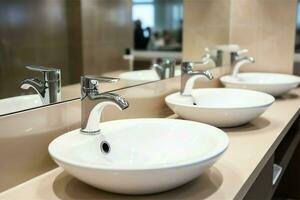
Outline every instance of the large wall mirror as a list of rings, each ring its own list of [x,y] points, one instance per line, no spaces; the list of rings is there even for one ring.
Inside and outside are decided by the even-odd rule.
[[[210,6],[208,1],[177,0],[31,0],[1,0],[0,5],[0,116],[11,113],[59,102],[80,98],[80,76],[90,74],[96,76],[115,77],[121,80],[116,84],[103,84],[102,91],[108,91],[163,79],[181,74],[178,65],[182,59],[183,51],[191,51],[190,47],[197,44],[204,51],[196,53],[200,56],[205,51],[202,47],[215,45],[225,32],[207,33],[204,29],[192,28],[193,23],[201,23],[205,20],[214,23],[213,16],[220,18],[218,14],[206,15],[210,12],[218,13],[224,10],[224,4],[229,4],[229,0],[223,0]],[[195,2],[199,7],[201,18],[193,19],[198,16],[184,12],[186,5],[192,7]],[[156,67],[168,63],[177,67],[167,75],[163,74]],[[194,30],[198,32],[192,37],[184,37],[185,32],[189,33]],[[185,23],[189,23],[189,30],[184,30]],[[208,25],[204,23],[206,28],[215,27],[215,24]],[[186,16],[190,21],[186,22]]]
[[[294,64],[294,72],[296,75],[300,75],[300,1],[298,0],[297,3],[297,11],[296,22],[295,39],[295,47]]]

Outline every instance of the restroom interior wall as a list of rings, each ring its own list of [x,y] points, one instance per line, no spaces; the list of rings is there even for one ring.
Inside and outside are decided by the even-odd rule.
[[[184,20],[183,25],[184,29],[183,36],[183,60],[199,60],[204,53],[204,49],[208,47],[208,48],[212,49],[217,45],[225,44],[229,44],[230,17],[230,0],[184,0]]]
[[[129,70],[129,62],[122,58],[126,48],[131,48],[133,44],[133,34],[132,11],[132,0],[112,0],[108,1],[100,0],[89,0],[87,1],[81,1],[82,29],[83,62],[84,68],[83,72],[86,74],[90,74],[99,75],[103,73],[115,70]]]
[[[293,64],[296,18],[297,0],[208,0],[184,0],[184,32],[183,36],[184,40],[183,53],[184,60],[199,60],[206,47],[213,48],[217,45],[228,44],[238,44],[243,48],[250,49],[247,55],[255,57],[255,64],[249,64],[242,68],[242,70],[249,71],[260,71],[286,73],[293,73]]]
[[[131,15],[131,0],[115,0],[111,1],[95,0],[28,0],[24,1],[16,0],[0,0],[0,99],[30,93],[33,91],[25,91],[20,89],[20,82],[25,78],[42,76],[40,73],[27,70],[24,66],[29,64],[60,68],[62,71],[62,85],[66,85],[78,83],[83,73],[99,75],[113,70],[128,69],[128,63],[122,58],[126,47],[132,47],[133,35]]]
[[[68,40],[68,36],[66,19],[65,4],[66,0],[29,0],[25,1],[13,0],[1,0],[0,3],[0,98],[5,98],[22,94],[25,92],[20,89],[20,83],[23,79],[34,76],[42,76],[37,72],[31,72],[23,67],[26,65],[41,65],[61,68],[63,76],[63,84],[69,82]]]
[[[230,34],[230,44],[238,44],[243,48],[249,49],[248,55],[254,57],[256,61],[255,64],[249,64],[241,69],[247,71],[259,71],[285,73],[293,73],[294,47],[295,39],[297,4],[297,0],[236,0],[231,0]]]

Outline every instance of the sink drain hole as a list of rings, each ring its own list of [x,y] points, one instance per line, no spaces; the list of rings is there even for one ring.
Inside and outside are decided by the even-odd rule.
[[[110,152],[110,146],[108,142],[106,141],[102,141],[100,145],[100,150],[101,148],[102,153],[106,154]]]

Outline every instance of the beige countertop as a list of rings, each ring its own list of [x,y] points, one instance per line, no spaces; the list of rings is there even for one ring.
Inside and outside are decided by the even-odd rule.
[[[295,89],[283,98],[279,99],[260,117],[248,124],[237,128],[223,129],[230,136],[230,146],[220,160],[204,174],[194,181],[176,189],[163,193],[145,196],[127,196],[109,193],[97,189],[83,183],[69,175],[61,168],[57,168],[4,192],[0,194],[0,199],[12,199],[16,200],[20,199],[31,200],[63,200],[94,199],[103,199],[107,200],[122,199],[149,199],[153,200],[170,199],[177,199],[196,200],[205,198],[210,199],[240,199],[244,196],[282,139],[299,114],[300,102],[300,89]]]

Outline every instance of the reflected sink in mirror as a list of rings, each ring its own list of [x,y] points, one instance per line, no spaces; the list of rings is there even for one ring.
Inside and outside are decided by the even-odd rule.
[[[16,112],[36,107],[42,106],[42,102],[40,96],[36,94],[32,95],[25,95],[21,96],[13,97],[2,99],[0,101],[0,115],[4,115],[10,113]]]
[[[95,135],[85,135],[81,133],[79,129],[67,133],[55,139],[49,146],[49,153],[55,161],[69,173],[82,181],[86,183],[107,191],[126,194],[147,194],[165,191],[182,185],[196,178],[212,165],[224,152],[228,146],[229,140],[227,135],[221,130],[212,126],[196,122],[174,119],[158,119],[143,118],[139,119],[118,120],[101,123],[101,134]]]
[[[132,81],[139,82],[147,82],[156,81],[160,80],[160,78],[155,70],[151,70],[151,69],[149,70],[141,70],[131,71],[125,72],[119,75],[119,78],[122,80]],[[177,68],[175,70],[175,76],[177,76],[181,75],[181,70]]]
[[[274,101],[274,97],[268,94],[260,92],[248,90],[219,88],[209,88],[205,89],[192,89],[192,96],[182,96],[179,92],[170,95],[165,98],[167,104],[176,114],[185,119],[207,123],[219,127],[230,127],[239,126],[245,124],[261,115],[267,108],[271,106]]]
[[[276,97],[288,92],[290,90],[297,87],[299,85],[300,81],[300,77],[292,75],[287,74],[273,73],[265,73],[254,72],[250,73],[239,73],[235,76],[229,75],[221,77],[221,81],[226,87],[231,88],[239,88],[255,90],[268,93]]]
[[[142,3],[129,0],[115,1],[108,5],[105,1],[86,1],[73,4],[71,0],[66,3],[58,1],[50,5],[46,4],[36,4],[32,2],[19,1],[14,3],[10,1],[0,2],[0,6],[3,10],[1,20],[2,40],[0,40],[1,54],[3,58],[1,62],[1,86],[0,99],[25,94],[32,94],[32,90],[28,91],[20,90],[20,85],[23,79],[33,83],[38,86],[46,78],[52,77],[43,70],[43,75],[30,70],[21,69],[20,66],[34,65],[55,68],[61,71],[61,93],[56,92],[58,98],[45,98],[43,106],[56,103],[79,99],[80,93],[78,86],[81,74],[93,74],[104,77],[106,73],[116,74],[109,77],[119,77],[119,73],[125,73],[120,76],[123,81],[113,87],[102,86],[101,91],[117,90],[149,82],[165,79],[158,75],[154,71],[148,70],[151,64],[158,63],[166,58],[175,60],[178,65],[184,57],[199,59],[210,56],[217,66],[227,66],[229,59],[224,59],[230,56],[214,46],[230,44],[228,38],[224,37],[224,27],[214,35],[209,34],[213,29],[201,34],[189,31],[183,24],[194,24],[192,17],[185,20],[185,12],[197,7],[197,10],[213,19],[220,17],[215,13],[223,13],[223,18],[228,30],[230,18],[226,14],[231,6],[226,6],[225,13],[223,7],[212,11],[206,8],[211,6],[210,2],[201,3],[191,2],[185,4],[182,0],[170,1],[156,1],[146,2],[146,13],[151,13],[153,19],[149,21],[150,17],[145,15]],[[11,20],[11,14],[17,6],[17,14],[22,15],[22,23],[14,24],[14,20]],[[41,23],[45,28],[35,37],[30,37],[33,28],[40,27]],[[208,38],[195,48],[194,40]],[[35,92],[43,92],[48,88],[36,87]],[[211,27],[208,21],[202,21],[204,27]],[[48,15],[53,9],[57,11],[56,15]],[[179,69],[175,71],[175,76],[181,75]],[[111,18],[111,9],[113,9],[115,18]],[[66,10],[70,10],[69,16],[64,15]],[[28,85],[23,85],[22,89],[29,89]],[[230,0],[227,0],[223,3],[230,5]],[[30,20],[33,14],[36,20]],[[90,24],[97,24],[100,26],[90,26]],[[158,9],[163,15],[156,12]],[[37,78],[41,81],[32,81]],[[183,35],[188,39],[183,40]],[[36,8],[32,11],[32,5]],[[185,55],[181,50],[185,49]],[[79,16],[77,11],[82,12]],[[72,23],[80,21],[83,23]],[[41,10],[46,12],[37,12]],[[103,17],[94,17],[99,15]]]

